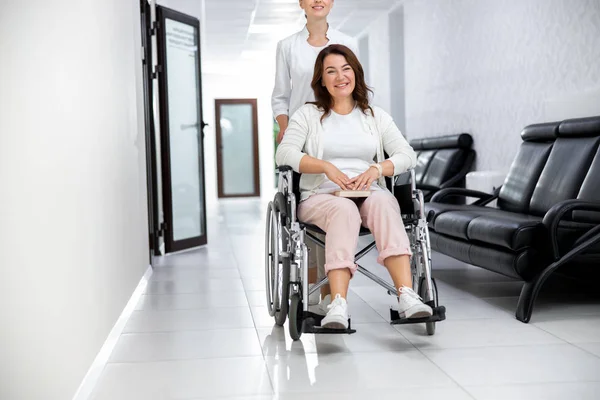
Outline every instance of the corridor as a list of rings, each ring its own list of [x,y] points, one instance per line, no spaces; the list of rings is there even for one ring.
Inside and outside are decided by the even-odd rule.
[[[119,339],[92,397],[96,400],[237,399],[257,400],[417,398],[421,400],[477,400],[596,399],[600,388],[600,306],[597,300],[577,296],[574,288],[566,288],[569,300],[552,298],[552,283],[537,305],[533,322],[525,325],[514,318],[514,311],[521,284],[436,254],[432,263],[440,294],[440,303],[447,307],[447,320],[438,324],[435,336],[426,336],[424,326],[394,327],[388,324],[390,296],[361,275],[352,280],[349,303],[353,326],[358,332],[352,335],[303,335],[301,341],[293,342],[285,329],[275,327],[266,310],[263,273],[264,219],[266,203],[255,200],[230,200],[209,209],[209,245],[189,252],[163,258],[155,269],[146,290]],[[364,265],[386,278],[386,271],[375,263],[373,252],[365,257]]]

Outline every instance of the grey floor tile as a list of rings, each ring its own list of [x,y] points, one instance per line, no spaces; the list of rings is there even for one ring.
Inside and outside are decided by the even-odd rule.
[[[585,350],[599,357],[600,357],[600,342],[595,342],[597,343],[577,343],[575,344],[576,346]]]
[[[255,329],[227,329],[225,330],[190,331],[154,333],[135,333],[121,335],[110,358],[110,362],[116,363],[131,362],[143,362],[208,358],[224,358],[248,356],[261,356],[262,352]]]
[[[509,320],[514,319],[514,315],[492,306],[488,303],[478,298],[452,298],[446,299],[442,297],[439,297],[439,303],[445,306],[446,310],[446,316],[447,320],[461,320],[484,319],[502,319]]]
[[[300,355],[311,353],[317,353],[323,355],[341,353],[358,353],[381,352],[386,353],[403,352],[416,349],[409,341],[387,323],[379,322],[380,323],[358,324],[351,325],[357,332],[353,334],[332,334],[324,335],[302,334],[301,343],[293,342],[289,334],[287,324],[280,328],[263,328],[257,330],[263,349],[264,356],[284,357],[289,353]]]
[[[445,387],[443,388],[410,388],[379,390],[375,389],[371,390],[366,390],[344,391],[344,387],[332,392],[304,393],[284,393],[279,395],[251,397],[241,397],[227,398],[227,400],[345,400],[394,399],[399,398],[408,399],[431,400],[472,400],[473,398],[460,388],[456,387]]]
[[[569,318],[545,322],[540,322],[534,323],[534,325],[570,343],[575,343],[600,342],[600,316],[577,317],[571,316]]]
[[[243,357],[241,358],[227,358],[141,363],[128,363],[108,364],[103,372],[95,392],[92,397],[93,400],[130,400],[134,399],[153,400],[178,399],[212,399],[225,396],[264,395],[273,394],[271,383],[262,357]]]
[[[266,290],[266,283],[264,276],[259,277],[253,277],[243,276],[242,281],[245,291],[251,291],[262,290],[262,291]],[[264,274],[264,268],[260,273]]]
[[[226,295],[216,294],[213,292],[204,292],[202,293],[174,294],[167,294],[145,295],[141,296],[136,308],[138,310],[166,310],[189,309],[211,308],[232,307],[246,307],[249,305],[246,296],[243,292],[231,292]]]
[[[538,298],[534,307],[531,323],[548,322],[564,319],[592,316],[596,317],[600,316],[600,300],[588,295],[565,295],[560,292],[554,297],[549,296]],[[495,307],[508,311],[514,315],[518,302],[518,297],[511,297],[487,298],[482,299]]]
[[[570,344],[471,348],[439,350],[422,350],[424,354],[456,381],[460,386],[506,385],[524,383],[594,381],[600,379],[600,359]]]
[[[247,291],[245,292],[247,297],[248,304],[251,306],[261,306],[266,304],[266,291],[259,290],[257,291]]]
[[[250,307],[255,326],[255,327],[260,328],[268,328],[272,327],[275,323],[274,318],[269,315],[265,301],[262,305],[258,306]]]
[[[214,308],[191,310],[142,310],[134,311],[124,329],[124,333],[165,332],[171,331],[194,330],[252,328],[254,325],[250,311],[248,307],[233,307],[229,308]]]
[[[307,354],[303,357],[266,357],[267,366],[273,383],[274,390],[278,393],[309,392],[331,392],[342,389],[347,392],[358,390],[364,391],[405,388],[415,388],[456,387],[452,380],[418,351],[409,350],[404,352],[392,353],[362,353],[352,354],[336,353],[324,355],[316,354]]]
[[[600,393],[600,382],[587,382],[567,383],[564,382],[560,383],[528,384],[519,385],[499,386],[466,387],[466,389],[477,400],[561,400],[567,399],[588,400],[596,400],[599,398],[598,393]]]
[[[233,268],[227,265],[209,266],[204,265],[198,266],[189,266],[173,268],[155,268],[150,279],[151,282],[167,281],[177,281],[198,280],[207,278],[226,279],[236,279],[240,278],[240,273],[234,263]]]
[[[532,325],[509,319],[491,319],[453,320],[448,320],[437,323],[435,335],[429,337],[420,324],[410,325],[396,325],[395,328],[401,332],[412,344],[419,348],[428,349],[448,349],[452,348],[527,345],[549,344],[564,343],[564,341]]]
[[[182,279],[178,280],[150,281],[147,286],[145,294],[180,294],[191,293],[216,292],[216,295],[228,293],[231,291],[243,292],[244,289],[241,278],[218,279],[206,278],[199,278],[195,279],[187,280]]]

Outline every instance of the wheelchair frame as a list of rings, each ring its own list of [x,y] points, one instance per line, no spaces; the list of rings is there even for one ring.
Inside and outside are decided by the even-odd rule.
[[[290,166],[280,166],[279,171],[278,193],[268,205],[266,223],[265,268],[267,306],[270,315],[275,318],[276,324],[282,326],[289,318],[289,332],[293,340],[298,340],[302,333],[354,333],[350,319],[348,329],[344,330],[319,327],[323,316],[309,311],[308,306],[309,295],[318,290],[329,281],[327,277],[321,278],[309,291],[308,278],[308,251],[305,241],[307,237],[323,248],[326,244],[313,234],[322,232],[318,227],[298,222],[296,215],[297,202],[294,190],[294,173]],[[427,333],[432,336],[435,332],[435,323],[445,319],[445,307],[438,305],[437,288],[431,273],[431,249],[427,221],[424,212],[424,200],[422,191],[416,188],[415,171],[410,169],[410,193],[412,208],[402,215],[403,222],[409,238],[412,253],[411,262],[411,270],[413,289],[433,310],[433,316],[424,318],[404,318],[390,307],[390,324],[400,324],[425,323]],[[377,243],[373,242],[355,254],[355,260],[358,271],[388,291],[389,295],[397,296],[397,289],[384,280],[360,265],[357,261],[375,247]],[[371,234],[367,229],[362,228],[360,235]]]

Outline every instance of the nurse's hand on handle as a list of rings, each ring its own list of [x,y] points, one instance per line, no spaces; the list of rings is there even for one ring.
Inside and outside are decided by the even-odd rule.
[[[280,128],[280,130],[276,138],[277,144],[280,144],[282,140],[288,125],[289,119],[290,118],[286,115],[280,115],[276,117],[276,121],[277,121]]]

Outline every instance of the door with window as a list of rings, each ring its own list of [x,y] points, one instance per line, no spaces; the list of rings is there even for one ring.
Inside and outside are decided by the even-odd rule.
[[[257,103],[256,99],[215,99],[217,152],[218,198],[243,197],[255,197],[260,195],[258,132]]]
[[[160,156],[164,221],[163,229],[165,248],[167,253],[199,246],[207,243],[203,135],[202,96],[200,42],[200,27],[198,19],[158,5],[157,10],[158,77],[160,114]]]

